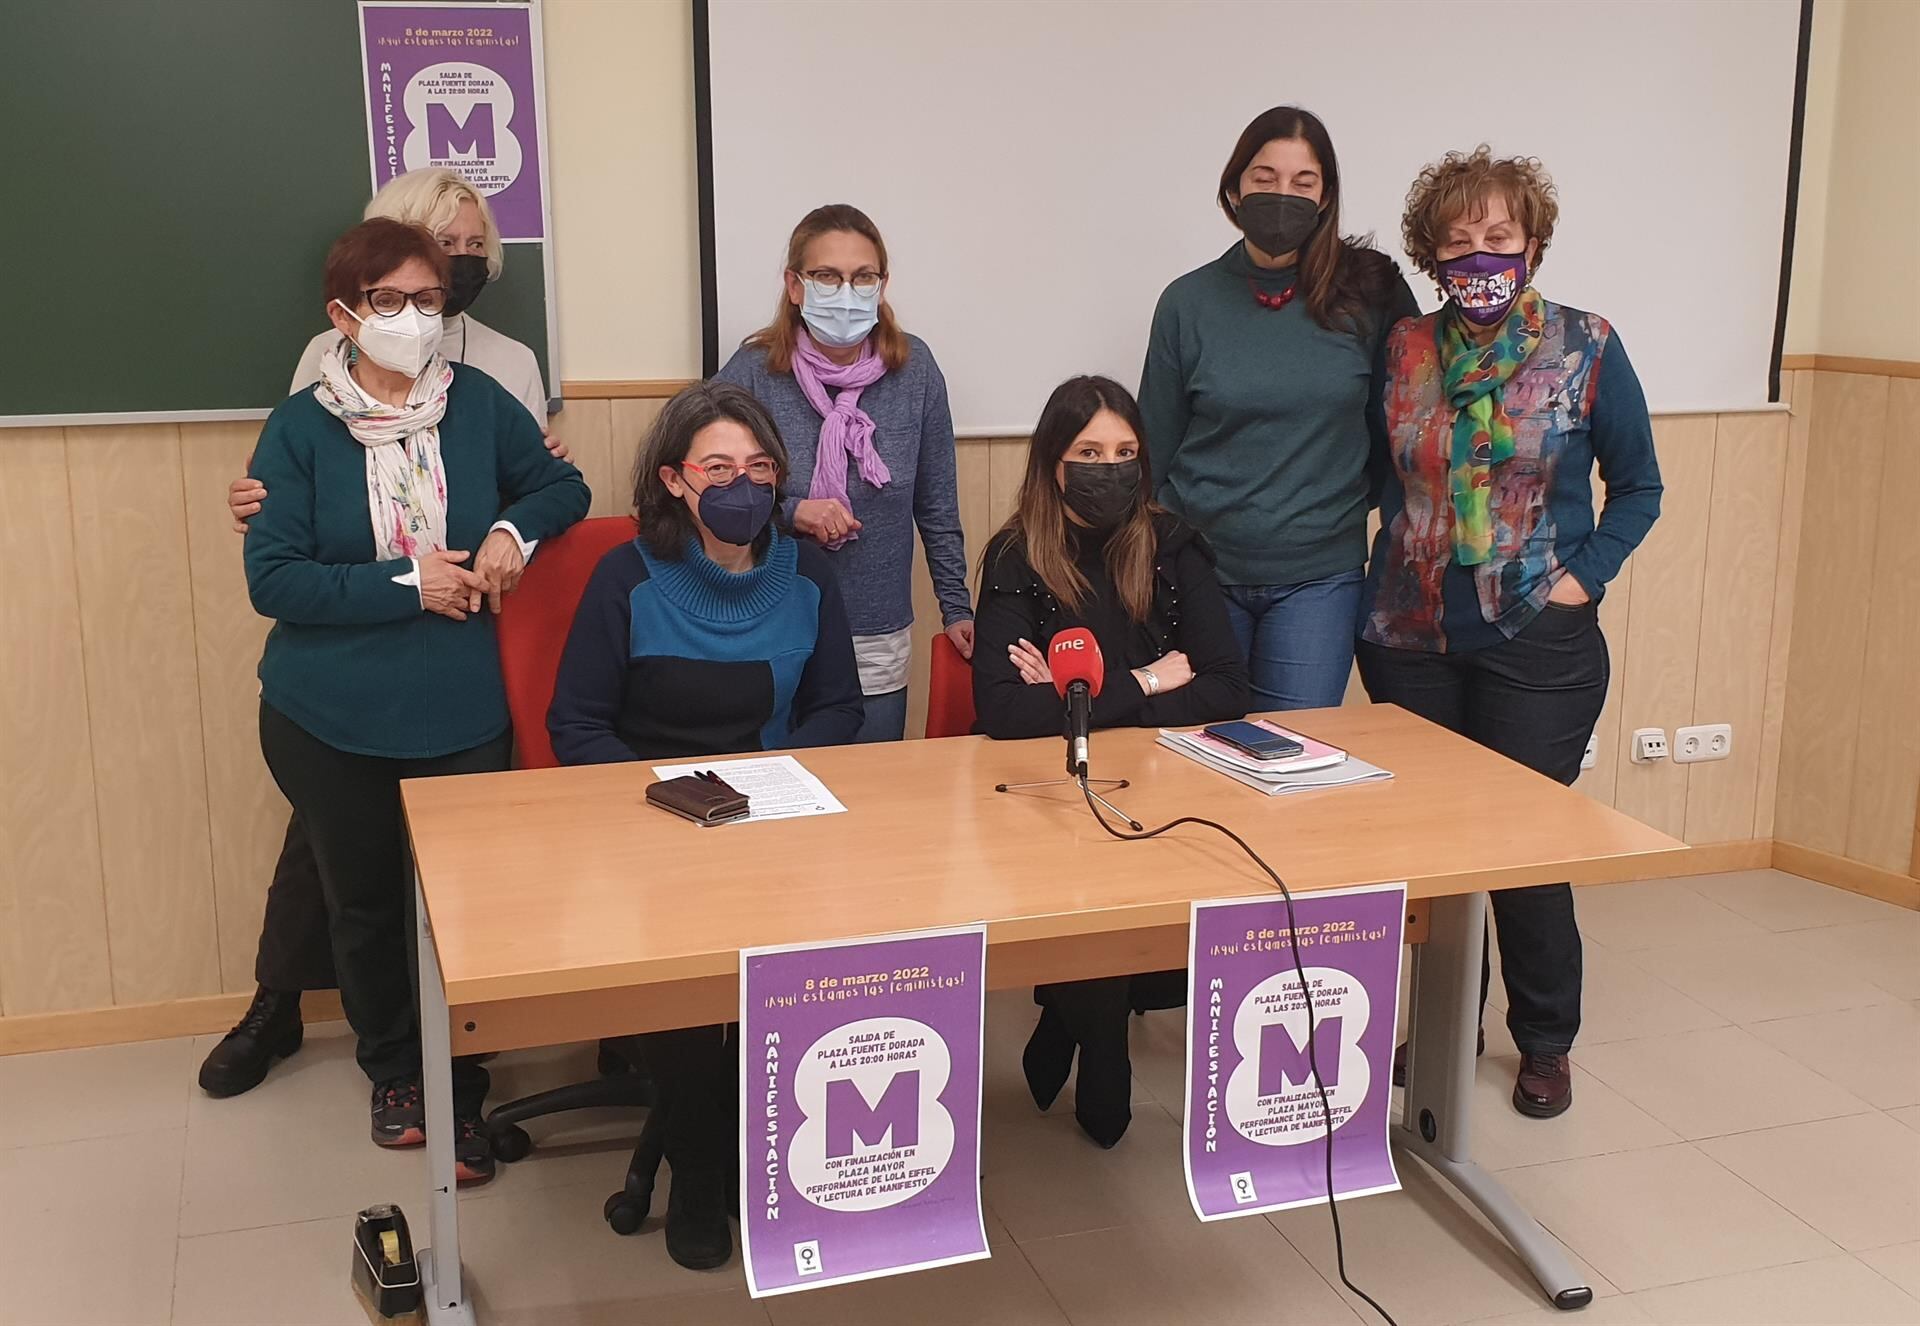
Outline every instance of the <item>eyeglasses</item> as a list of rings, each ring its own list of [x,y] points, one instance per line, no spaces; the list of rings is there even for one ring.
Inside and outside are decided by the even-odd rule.
[[[742,467],[731,461],[715,460],[703,466],[688,462],[681,462],[684,468],[696,470],[704,475],[711,484],[722,487],[732,484],[742,471]],[[777,463],[768,457],[750,461],[743,469],[750,481],[758,484],[771,485],[777,481],[779,470]]]
[[[379,287],[362,290],[362,294],[376,314],[383,317],[397,316],[410,302],[424,315],[433,316],[443,312],[448,294],[447,287],[434,286],[411,292],[389,287]]]
[[[816,269],[799,273],[805,280],[820,287],[824,294],[835,294],[849,281],[840,272],[830,269]],[[879,289],[885,279],[884,274],[863,270],[849,279],[854,292],[864,298],[872,295]]]

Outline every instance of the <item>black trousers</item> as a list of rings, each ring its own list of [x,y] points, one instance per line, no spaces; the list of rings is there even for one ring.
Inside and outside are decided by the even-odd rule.
[[[739,1152],[738,1023],[648,1032],[633,1038],[641,1063],[654,1080],[657,1100],[653,1108],[661,1122],[663,1151],[677,1183],[700,1176],[724,1183]]]
[[[1550,605],[1515,638],[1482,650],[1451,655],[1385,647],[1362,640],[1356,653],[1362,679],[1373,701],[1398,705],[1566,785],[1577,779],[1582,755],[1604,703],[1610,672],[1607,647],[1598,623],[1596,603],[1573,608]],[[1582,951],[1571,887],[1561,883],[1490,893],[1508,999],[1508,1027],[1521,1052],[1567,1053],[1581,1025]],[[1475,803],[1472,787],[1462,787],[1459,802],[1462,816],[1483,816],[1496,833],[1500,807]],[[1482,1002],[1489,976],[1483,953]]]
[[[400,760],[348,753],[322,742],[263,701],[260,712],[261,747],[268,767],[306,832],[316,864],[344,1011],[357,1037],[357,1060],[374,1083],[420,1071],[421,1057],[417,1010],[417,969],[412,871],[397,785],[404,778],[496,771],[510,767],[511,739],[509,732],[478,747],[430,759]]]
[[[331,989],[337,986],[327,912],[318,869],[302,819],[296,811],[291,817],[267,896],[254,973],[259,985],[281,992]]]

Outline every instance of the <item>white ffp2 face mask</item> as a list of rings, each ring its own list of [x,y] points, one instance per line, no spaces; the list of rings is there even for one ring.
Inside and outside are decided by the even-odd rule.
[[[443,334],[442,316],[422,314],[411,301],[398,314],[364,319],[336,299],[334,303],[360,324],[360,335],[353,343],[380,367],[411,377],[417,377],[438,350]]]

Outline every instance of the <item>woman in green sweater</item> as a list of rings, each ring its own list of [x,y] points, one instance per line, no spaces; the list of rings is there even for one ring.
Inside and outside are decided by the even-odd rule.
[[[448,283],[448,259],[425,228],[378,218],[349,229],[329,250],[323,279],[328,312],[343,340],[322,357],[319,384],[282,402],[264,428],[249,471],[275,494],[253,519],[244,552],[249,594],[257,612],[275,620],[260,665],[262,750],[273,777],[307,828],[319,870],[343,1007],[356,1036],[358,1064],[372,1081],[372,1135],[384,1147],[424,1142],[417,1015],[410,977],[412,891],[398,790],[400,779],[505,769],[510,755],[509,718],[490,616],[519,578],[536,541],[559,533],[586,515],[590,494],[576,469],[548,454],[535,418],[489,376],[441,357],[438,345]],[[455,1148],[464,1181],[490,1178],[493,1158],[473,1128],[485,1089],[483,1071],[473,1067],[456,1093],[463,1126]]]
[[[1243,131],[1220,177],[1217,203],[1244,235],[1220,257],[1172,282],[1155,308],[1139,398],[1159,503],[1203,532],[1216,555],[1235,634],[1248,662],[1256,711],[1340,705],[1349,678],[1367,542],[1370,456],[1385,448],[1381,401],[1386,336],[1395,322],[1419,313],[1412,293],[1389,257],[1340,233],[1339,168],[1330,137],[1317,116],[1297,107],[1276,107],[1255,118]]]

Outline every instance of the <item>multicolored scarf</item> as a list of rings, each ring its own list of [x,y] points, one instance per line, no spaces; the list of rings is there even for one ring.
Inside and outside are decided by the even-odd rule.
[[[1450,485],[1454,516],[1452,534],[1455,558],[1463,567],[1486,563],[1492,555],[1493,535],[1490,501],[1493,467],[1514,455],[1514,430],[1501,402],[1501,389],[1540,344],[1545,319],[1544,300],[1530,287],[1518,298],[1494,337],[1483,345],[1470,340],[1461,318],[1449,314],[1438,319],[1438,341],[1446,400],[1457,411],[1451,434]]]
[[[377,561],[411,558],[448,547],[446,477],[438,426],[445,413],[453,373],[445,358],[436,353],[413,383],[405,406],[393,406],[369,396],[351,374],[353,347],[343,339],[322,355],[320,380],[312,390],[319,404],[345,424],[351,436],[364,447],[367,496]]]

